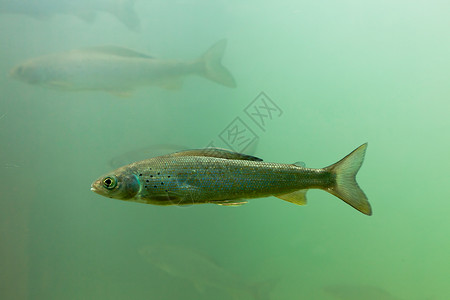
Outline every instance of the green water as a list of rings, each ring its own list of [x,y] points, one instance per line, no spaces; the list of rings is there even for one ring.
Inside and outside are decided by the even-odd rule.
[[[270,287],[270,299],[375,299],[372,288],[393,295],[382,299],[450,299],[449,181],[450,76],[449,3],[436,0],[420,1],[149,1],[139,0],[135,7],[142,24],[140,33],[131,31],[110,14],[100,13],[92,23],[70,15],[36,18],[18,14],[0,14],[0,169],[0,299],[233,299],[226,287],[199,289],[186,278],[173,276],[152,264],[138,250],[149,245],[176,245],[181,257],[188,248],[204,253],[204,257],[244,283],[264,282]],[[227,148],[220,136],[238,116],[259,138],[254,155],[269,161],[288,163],[304,161],[308,167],[323,167],[335,162],[364,142],[369,143],[365,161],[357,178],[373,207],[374,215],[368,218],[325,191],[308,191],[308,206],[298,206],[273,197],[253,200],[239,208],[204,205],[185,207],[159,207],[104,198],[90,191],[91,181],[111,170],[110,160],[131,151],[163,144],[176,144],[196,149],[211,144]],[[227,88],[199,77],[187,77],[181,91],[169,91],[153,87],[141,87],[128,99],[101,92],[64,92],[26,84],[7,77],[9,69],[27,59],[50,53],[95,45],[120,45],[166,58],[190,59],[200,56],[210,45],[223,38],[229,40],[223,63],[236,78],[237,89]],[[260,128],[244,111],[262,91],[279,108]],[[325,291],[331,285],[347,291],[343,298]],[[186,259],[193,277],[199,267],[188,262],[203,261]]]

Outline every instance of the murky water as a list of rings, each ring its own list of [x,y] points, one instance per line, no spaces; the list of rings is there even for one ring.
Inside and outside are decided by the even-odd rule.
[[[440,1],[151,1],[137,0],[125,14],[114,0],[94,0],[98,6],[68,6],[68,1],[41,1],[41,7],[29,4],[26,11],[13,10],[11,1],[0,0],[0,91],[0,199],[0,294],[2,299],[424,299],[448,299],[450,295],[449,193],[448,189],[450,109],[450,52],[448,3]],[[357,177],[375,212],[368,218],[328,193],[314,190],[308,192],[308,206],[297,206],[273,197],[253,200],[239,208],[211,205],[160,207],[104,198],[89,191],[92,180],[121,164],[179,147],[198,148],[210,145],[249,152],[268,161],[287,163],[302,161],[309,167],[323,167],[335,162],[366,141],[369,145],[365,161]],[[101,91],[64,91],[21,82],[7,76],[10,69],[30,58],[92,46],[119,45],[163,59],[192,60],[203,54],[211,45],[225,37],[228,41],[222,62],[236,79],[237,88],[226,87],[198,76],[187,76],[180,91],[142,85],[123,97]],[[171,248],[153,257],[149,247]],[[256,146],[246,146],[257,139]]]

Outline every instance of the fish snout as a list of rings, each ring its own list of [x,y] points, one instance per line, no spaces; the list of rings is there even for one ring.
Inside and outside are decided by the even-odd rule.
[[[101,189],[100,187],[101,183],[100,180],[98,180],[94,181],[91,185],[91,186],[90,190],[98,194],[103,194],[101,193]]]

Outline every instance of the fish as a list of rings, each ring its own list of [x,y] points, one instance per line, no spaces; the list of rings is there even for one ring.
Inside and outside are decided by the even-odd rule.
[[[270,293],[273,288],[276,284],[276,280],[267,280],[263,282],[248,283],[237,275],[227,270],[216,263],[213,259],[197,250],[182,246],[160,244],[154,245],[143,246],[138,249],[138,252],[143,259],[171,277],[189,281],[198,292],[205,293],[205,291],[213,292],[220,291],[232,297],[232,299],[269,299]]]
[[[39,19],[43,19],[51,17],[58,14],[73,15],[87,22],[94,21],[98,12],[104,12],[112,14],[128,28],[133,31],[140,32],[140,20],[134,9],[134,4],[135,0],[0,0],[0,13],[5,14],[18,14],[30,16]]]
[[[11,77],[27,83],[68,91],[91,90],[105,91],[118,96],[126,97],[131,95],[136,87],[147,85],[156,86],[171,90],[181,90],[183,76],[192,75],[198,75],[228,87],[237,87],[232,74],[220,63],[228,41],[222,40],[215,44],[199,58],[189,61],[158,59],[148,55],[126,48],[115,46],[100,46],[75,50],[67,52],[39,57],[22,63],[10,70]]]
[[[147,159],[126,165],[96,179],[91,186],[91,191],[106,197],[127,201],[166,206],[170,205],[215,204],[226,206],[239,206],[248,203],[246,199],[261,198],[271,196],[299,205],[306,205],[306,192],[310,189],[322,189],[339,198],[365,215],[372,215],[371,206],[366,196],[357,183],[355,177],[364,160],[367,142],[336,163],[324,168],[308,168],[294,164],[288,164],[265,162],[257,157],[219,148],[211,148],[187,150]]]

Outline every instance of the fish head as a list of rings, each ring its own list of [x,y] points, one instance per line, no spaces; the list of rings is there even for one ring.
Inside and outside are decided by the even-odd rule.
[[[138,177],[134,174],[130,173],[118,172],[113,172],[113,173],[105,175],[99,178],[92,183],[91,187],[91,191],[106,197],[123,200],[131,200],[136,196],[139,191],[140,187],[140,183]]]
[[[32,63],[25,63],[16,66],[10,70],[9,75],[12,78],[31,84],[38,84],[46,81],[47,79],[44,72],[41,71],[37,66]]]

